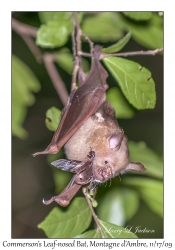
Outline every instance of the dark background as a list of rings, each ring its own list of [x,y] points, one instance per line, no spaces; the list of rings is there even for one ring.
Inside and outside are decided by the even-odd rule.
[[[24,124],[24,128],[28,131],[29,135],[25,141],[12,136],[12,238],[45,238],[45,234],[37,226],[47,215],[55,205],[54,203],[48,206],[43,205],[42,201],[43,197],[48,198],[54,194],[54,184],[51,166],[47,163],[46,156],[33,157],[32,153],[45,149],[50,142],[53,135],[45,126],[45,114],[47,109],[53,106],[62,109],[62,105],[43,64],[38,64],[26,45],[22,39],[14,32],[12,32],[12,53],[16,55],[30,67],[40,81],[41,89],[35,96],[37,100],[33,106],[28,108],[27,115]],[[150,70],[153,78],[156,84],[157,100],[156,106],[154,110],[144,110],[137,112],[133,119],[120,119],[118,124],[123,128],[129,140],[140,141],[145,141],[148,147],[152,148],[155,152],[161,155],[163,154],[163,57],[159,55],[153,56],[138,56],[130,59],[134,60]],[[152,222],[154,219],[155,238],[162,238],[162,219],[151,211],[142,201],[138,212],[131,221],[127,222],[127,225],[138,226],[140,220],[145,220],[145,225],[152,230]],[[36,27],[40,27],[40,23],[37,12],[35,13],[30,12],[20,13],[15,12],[12,16],[20,21]],[[131,39],[129,43],[122,51],[146,50]],[[69,91],[70,87],[71,77],[58,67],[59,72]],[[106,81],[113,86],[113,80],[111,76]],[[151,234],[141,235],[138,237],[153,237]],[[67,44],[71,49],[71,39]]]

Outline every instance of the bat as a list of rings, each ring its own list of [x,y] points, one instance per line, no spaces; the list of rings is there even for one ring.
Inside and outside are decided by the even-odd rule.
[[[68,160],[59,160],[53,163],[53,165],[63,170],[75,173],[71,181],[68,185],[58,197],[53,199],[60,204],[60,197],[68,203],[79,189],[83,185],[89,183],[102,183],[118,175],[126,172],[132,170],[141,172],[147,169],[139,162],[134,163],[129,160],[128,142],[123,130],[120,127],[115,116],[115,112],[113,107],[106,99],[106,91],[108,87],[106,80],[108,74],[100,62],[101,46],[96,45],[94,48],[94,59],[88,76],[85,75],[80,64],[79,69],[79,77],[80,87],[72,91],[66,105],[62,111],[60,123],[55,133],[51,142],[44,151],[35,153],[34,156],[41,154],[55,154],[64,146],[65,152]]]

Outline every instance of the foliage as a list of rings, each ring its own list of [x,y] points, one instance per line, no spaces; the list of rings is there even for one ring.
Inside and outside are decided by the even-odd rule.
[[[85,199],[86,198],[77,198],[72,202],[70,206],[65,210],[67,211],[62,211],[60,207],[55,207],[45,219],[45,220],[38,225],[38,227],[44,230],[46,234],[49,238],[67,238],[74,237],[79,234],[83,232],[89,227],[91,220],[92,216],[89,208]]]
[[[112,57],[104,58],[104,62],[107,67],[117,81],[123,93],[128,100],[135,108],[139,109],[143,109],[154,108],[155,106],[156,100],[155,85],[154,81],[151,77],[151,73],[145,68],[140,66],[139,64],[132,61],[117,57],[116,58]]]
[[[104,53],[112,53],[120,51],[129,41],[132,35],[131,31],[129,31],[125,36],[116,43],[106,48],[103,48],[102,51]]]
[[[27,111],[27,106],[31,106],[35,101],[35,98],[31,91],[36,92],[40,90],[40,85],[36,77],[32,71],[30,70],[28,66],[17,57],[13,55],[12,58],[12,97],[13,101],[12,110],[12,131],[13,135],[17,136],[22,139],[23,139],[27,136],[27,132],[26,131],[22,126],[22,124],[25,118]]]
[[[136,235],[124,228],[126,222],[136,214],[139,208],[140,199],[144,200],[151,210],[162,217],[163,202],[162,201],[163,194],[162,185],[163,169],[162,158],[145,145],[144,141],[138,143],[130,141],[129,146],[131,161],[138,161],[143,163],[147,170],[144,174],[128,174],[122,177],[122,182],[111,188],[100,200],[97,210],[100,219],[99,222],[106,238],[136,238]],[[128,43],[131,38],[147,48],[154,49],[161,47],[163,42],[162,19],[157,13],[147,12],[128,12],[118,13],[114,12],[94,13],[85,13],[79,13],[79,20],[83,32],[94,42],[103,44],[103,53],[115,53],[121,50]],[[151,72],[146,68],[133,61],[119,57],[108,57],[103,59],[103,62],[113,77],[116,85],[107,91],[107,98],[114,107],[117,118],[131,118],[135,115],[136,110],[145,109],[154,109],[156,101],[155,83],[151,76]],[[81,238],[100,238],[101,236],[97,229],[88,230],[92,217],[91,213],[87,204],[85,198],[75,198],[66,209],[55,207],[43,221],[38,226],[50,238],[68,238],[72,237]],[[41,23],[37,33],[36,44],[44,49],[50,50],[54,49],[56,57],[56,62],[66,73],[71,74],[73,69],[73,56],[69,46],[73,24],[73,15],[69,12],[39,12],[39,16]],[[14,135],[22,139],[26,137],[26,132],[22,127],[27,111],[27,107],[33,104],[35,99],[31,92],[36,92],[40,89],[40,85],[37,79],[31,70],[18,58],[13,55],[12,64],[12,97],[13,101],[12,112],[12,130]],[[49,130],[55,131],[58,125],[60,116],[60,110],[55,107],[52,107],[46,111],[46,125]],[[60,186],[57,185],[59,176],[66,180],[69,175],[63,174],[57,170],[53,171],[56,190],[60,192]],[[90,67],[88,61],[83,59],[83,63],[86,73]],[[61,184],[62,189],[65,185],[64,180]]]
[[[43,229],[48,238],[70,238],[74,237],[79,238],[101,238],[100,233],[96,230],[87,231],[86,233],[82,233],[89,227],[92,217],[90,210],[85,198],[75,198],[68,208],[63,211],[58,207],[53,208],[53,209],[45,219],[45,220],[38,225],[39,228]],[[105,222],[100,220],[100,225],[102,226],[102,230],[106,238],[137,238],[137,236],[131,232],[124,228],[110,223]]]
[[[48,111],[47,109],[45,122],[47,127],[50,131],[55,131],[58,126],[60,119],[61,111],[56,108],[57,107],[54,107],[50,108]]]
[[[107,91],[107,99],[113,106],[115,110],[116,116],[118,118],[130,118],[134,116],[135,112],[134,108],[130,105],[124,96],[121,91],[118,87],[113,87],[108,90]]]

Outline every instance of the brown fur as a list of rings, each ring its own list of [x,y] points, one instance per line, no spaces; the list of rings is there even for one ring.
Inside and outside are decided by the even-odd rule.
[[[122,139],[120,146],[113,149],[110,148],[110,139],[114,134],[118,134],[122,133],[122,129],[119,126],[116,119],[113,107],[106,101],[105,101],[99,110],[84,123],[79,129],[68,141],[65,145],[65,151],[68,158],[72,160],[87,161],[87,155],[91,150],[95,152],[95,157],[93,163],[93,174],[96,181],[102,182],[117,175],[121,172],[125,172],[125,168],[129,167],[129,157],[127,140],[125,136]]]

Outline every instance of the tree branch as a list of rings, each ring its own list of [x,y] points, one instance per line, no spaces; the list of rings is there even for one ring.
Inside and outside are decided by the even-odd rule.
[[[13,18],[12,19],[12,27],[14,31],[15,29],[15,32],[21,35],[21,34],[29,36],[36,37],[37,33],[37,31],[38,29],[34,27],[27,25],[18,21]]]
[[[71,89],[72,90],[76,88],[76,82],[79,66],[80,60],[79,55],[79,51],[81,51],[81,31],[78,20],[78,15],[76,11],[74,14],[74,28],[73,28],[74,30],[72,34],[74,35],[72,42],[73,42],[73,46],[75,59],[74,68],[72,76],[72,80]],[[75,40],[75,36],[76,34],[76,38]]]
[[[102,53],[100,57],[100,61],[101,60],[104,58],[113,56],[117,56],[124,57],[131,56],[146,55],[151,55],[153,56],[162,51],[163,51],[163,48],[157,48],[159,49],[145,51],[141,50],[143,51],[138,51],[126,52],[120,53],[106,54]],[[93,57],[93,54],[91,53],[87,53],[80,51],[79,55],[86,57]]]
[[[48,53],[47,53],[43,55],[41,51],[36,45],[33,39],[34,38],[36,37],[37,33],[37,28],[32,27],[28,25],[22,23],[12,18],[12,27],[15,32],[18,33],[25,42],[31,51],[35,58],[39,63],[44,62],[47,71],[58,94],[64,106],[66,103],[69,95],[65,87],[65,85],[60,76],[54,64],[55,58],[54,54]]]
[[[24,35],[21,34],[22,39],[24,40],[31,52],[34,56],[38,63],[42,63],[43,61],[43,56],[39,48],[36,46],[34,41],[30,36]]]
[[[90,39],[85,33],[82,33],[82,34],[84,37],[86,41],[88,41],[90,48],[90,52],[92,56],[93,54],[94,48],[94,44]]]
[[[49,53],[45,53],[43,57],[44,63],[48,73],[57,92],[64,106],[66,103],[68,98],[68,94],[64,83],[59,75],[57,70],[55,66],[53,60],[54,62],[53,55]]]
[[[118,56],[125,57],[130,56],[145,55],[151,55],[153,56],[162,51],[163,51],[163,48],[157,48],[159,49],[144,51],[140,51],[126,52],[122,53],[106,54],[101,54],[100,59],[102,59],[106,57],[113,56]]]
[[[40,63],[43,61],[42,58],[42,54],[40,50],[36,45],[33,39],[33,37],[36,37],[37,33],[37,28],[32,27],[28,25],[22,23],[12,18],[12,27],[15,32],[21,36],[21,37],[27,45],[30,50],[34,56],[36,60]]]

